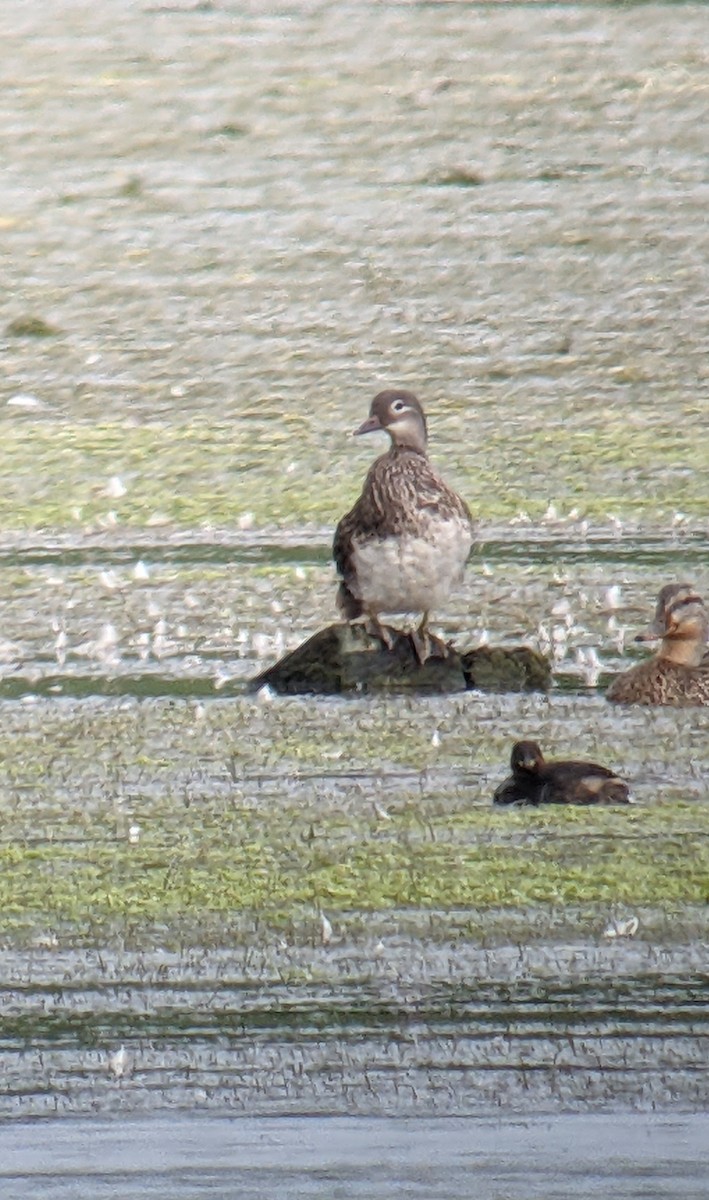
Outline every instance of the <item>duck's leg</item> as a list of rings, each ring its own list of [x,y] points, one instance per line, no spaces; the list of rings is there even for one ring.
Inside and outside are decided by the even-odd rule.
[[[394,647],[396,636],[396,631],[381,623],[377,613],[366,609],[365,628],[370,635],[380,640],[387,650],[391,652]]]
[[[430,612],[425,612],[418,628],[410,633],[409,637],[417,659],[420,665],[424,664],[428,658],[434,655],[445,659],[448,655],[449,648],[442,638],[430,632],[428,626]]]
[[[366,607],[361,600],[354,596],[343,580],[339,587],[337,597],[337,606],[344,619],[351,623],[362,623],[367,633],[381,641],[390,652],[393,648],[397,632],[382,624],[379,620],[377,612]]]

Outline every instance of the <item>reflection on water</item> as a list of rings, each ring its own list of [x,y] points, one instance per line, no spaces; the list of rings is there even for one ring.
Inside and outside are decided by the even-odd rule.
[[[704,1116],[669,1118],[596,1116],[494,1120],[487,1119],[379,1120],[356,1118],[198,1119],[187,1117],[17,1125],[0,1130],[0,1189],[5,1200],[191,1200],[197,1196],[251,1200],[330,1200],[337,1196],[377,1200],[417,1197],[421,1200],[503,1200],[591,1200],[601,1196],[622,1200],[705,1200],[708,1194],[706,1164],[706,1129]]]

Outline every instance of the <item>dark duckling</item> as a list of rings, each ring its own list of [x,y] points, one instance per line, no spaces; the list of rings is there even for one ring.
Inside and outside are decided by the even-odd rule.
[[[661,639],[661,646],[656,654],[617,676],[606,692],[607,699],[613,702],[628,704],[688,706],[709,705],[709,655],[706,650],[709,633],[709,615],[702,599],[691,584],[667,584],[660,592],[653,621],[649,627],[634,639],[639,642]]]
[[[358,501],[337,525],[332,552],[341,581],[337,600],[341,614],[350,621],[366,617],[372,630],[389,646],[392,640],[380,620],[381,614],[422,613],[421,625],[411,639],[421,662],[430,653],[429,613],[442,606],[461,579],[473,540],[473,522],[466,502],[447,485],[429,461],[427,451],[427,421],[420,402],[410,391],[384,390],[373,399],[368,419],[354,432],[359,435],[382,430],[388,434],[391,444],[389,450],[374,461],[367,475]]]
[[[495,790],[493,802],[498,805],[537,805],[545,803],[563,803],[581,805],[601,803],[630,803],[629,786],[609,769],[594,763],[570,760],[546,762],[537,742],[526,740],[514,744],[511,754],[511,775]]]

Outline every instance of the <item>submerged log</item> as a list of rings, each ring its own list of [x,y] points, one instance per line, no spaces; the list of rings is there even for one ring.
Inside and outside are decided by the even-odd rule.
[[[321,630],[250,682],[249,691],[255,691],[266,685],[279,694],[312,694],[329,695],[357,691],[413,691],[427,693],[454,693],[473,688],[500,691],[545,690],[552,684],[548,660],[526,646],[507,649],[484,646],[461,654],[451,646],[434,642],[430,656],[420,663],[410,636],[394,629],[388,629],[392,642],[391,649],[359,624],[339,623]]]

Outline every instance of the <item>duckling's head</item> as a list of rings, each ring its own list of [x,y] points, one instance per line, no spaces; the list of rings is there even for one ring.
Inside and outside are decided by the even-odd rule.
[[[709,633],[709,615],[702,599],[690,583],[665,585],[660,592],[653,621],[647,629],[636,636],[635,640],[639,642],[663,639],[663,656],[690,665],[698,665],[702,658]]]
[[[388,433],[393,445],[408,447],[425,453],[427,442],[427,426],[425,414],[419,401],[412,393],[405,390],[390,389],[378,393],[372,402],[368,419],[355,431],[356,435],[382,430]]]
[[[530,740],[522,740],[514,744],[511,753],[511,768],[513,773],[538,774],[544,765],[544,757],[538,744]]]

